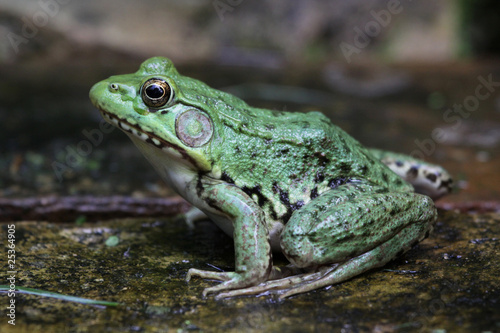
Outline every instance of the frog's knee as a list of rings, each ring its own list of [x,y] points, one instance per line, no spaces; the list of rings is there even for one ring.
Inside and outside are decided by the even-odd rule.
[[[309,238],[309,235],[300,226],[296,226],[293,228],[286,228],[281,235],[280,244],[282,252],[291,263],[300,268],[310,266],[314,263],[314,247]]]
[[[437,218],[437,209],[436,209],[434,201],[429,197],[425,195],[421,195],[417,194],[416,195],[420,196],[420,202],[422,214],[420,218],[420,220],[425,221],[429,221],[434,222]]]

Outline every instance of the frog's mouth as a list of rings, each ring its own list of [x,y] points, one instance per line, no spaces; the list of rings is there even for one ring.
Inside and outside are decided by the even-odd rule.
[[[172,151],[172,149],[180,153],[183,158],[189,161],[194,164],[194,160],[189,156],[185,150],[179,147],[168,142],[151,132],[146,131],[137,124],[132,124],[125,119],[119,117],[100,108],[98,109],[105,120],[111,124],[117,127],[123,131],[129,133],[143,141],[153,146],[166,152]]]

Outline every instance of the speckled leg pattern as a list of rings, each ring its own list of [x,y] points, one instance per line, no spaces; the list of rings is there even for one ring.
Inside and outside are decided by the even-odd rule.
[[[453,188],[453,181],[450,174],[441,166],[429,163],[406,155],[375,149],[370,149],[370,153],[376,157],[404,180],[412,184],[416,192],[429,196],[435,200],[451,192]]]
[[[217,272],[194,269],[189,270],[186,278],[188,282],[194,276],[225,281],[215,286],[205,289],[203,293],[204,297],[210,293],[216,293],[227,290],[242,288],[266,281],[272,270],[272,258],[268,232],[265,222],[263,210],[250,198],[242,191],[231,185],[223,184],[207,185],[204,189],[202,196],[208,198],[211,205],[229,217],[233,220],[234,230],[233,236],[235,244],[235,272]]]
[[[389,261],[408,250],[415,244],[427,236],[432,229],[436,216],[436,210],[433,202],[429,197],[414,193],[388,192],[382,188],[361,183],[352,183],[324,193],[306,206],[294,213],[282,233],[281,244],[283,252],[294,266],[310,269],[308,273],[266,282],[257,286],[223,293],[218,297],[278,292],[281,298],[342,282],[371,269],[385,265]],[[280,278],[279,274],[275,274],[273,278]]]

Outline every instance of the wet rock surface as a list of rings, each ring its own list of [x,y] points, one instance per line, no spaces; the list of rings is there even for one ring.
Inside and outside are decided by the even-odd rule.
[[[81,332],[118,331],[158,332],[199,330],[204,331],[345,331],[349,332],[366,331],[402,332],[440,330],[451,332],[474,331],[494,331],[500,323],[498,300],[500,296],[498,273],[500,267],[497,258],[500,215],[496,214],[467,215],[451,211],[440,211],[437,228],[431,236],[404,255],[383,268],[369,272],[344,283],[280,301],[271,295],[256,297],[242,297],[218,301],[201,298],[202,289],[216,282],[195,279],[188,283],[183,280],[189,268],[233,270],[233,242],[208,221],[198,223],[194,231],[187,228],[182,218],[127,219],[79,225],[44,222],[15,222],[17,282],[22,287],[34,288],[91,299],[118,302],[119,306],[94,306],[20,293],[16,294],[16,326],[12,327],[3,320],[0,326],[2,332],[48,331],[53,332],[77,331]],[[105,241],[114,235],[120,240],[116,246],[107,246]],[[283,258],[275,258],[276,264],[284,264]],[[1,234],[6,235],[5,223]],[[7,277],[1,272],[2,282]]]

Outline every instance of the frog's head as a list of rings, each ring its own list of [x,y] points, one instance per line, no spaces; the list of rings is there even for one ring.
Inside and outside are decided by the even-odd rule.
[[[176,159],[201,171],[207,171],[211,169],[210,147],[213,143],[215,130],[214,126],[218,121],[214,103],[220,102],[218,94],[223,94],[226,99],[228,95],[211,88],[199,81],[179,75],[171,61],[165,58],[157,57],[145,61],[136,73],[132,74],[113,76],[94,85],[90,92],[90,98],[92,102],[101,112],[106,120],[127,133],[145,154],[167,154]]]

